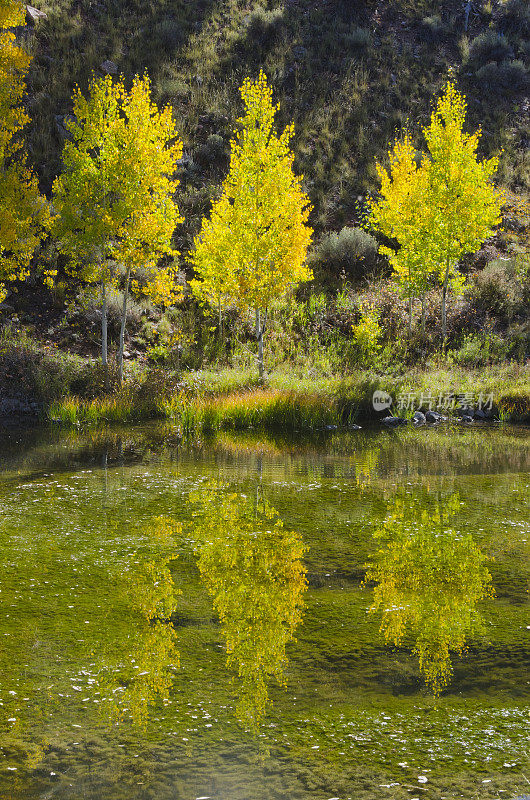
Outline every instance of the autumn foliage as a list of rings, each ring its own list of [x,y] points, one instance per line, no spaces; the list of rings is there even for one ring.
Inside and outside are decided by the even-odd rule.
[[[136,286],[157,301],[170,303],[180,296],[181,291],[177,284],[176,251],[172,245],[173,232],[181,219],[174,197],[178,182],[174,176],[183,148],[176,131],[171,108],[167,106],[160,111],[151,101],[150,83],[147,77],[135,79],[129,92],[121,81],[114,82],[110,76],[91,83],[88,99],[77,89],[74,98],[74,120],[68,123],[71,139],[65,143],[63,154],[64,170],[54,183],[54,233],[61,249],[68,257],[71,271],[86,281],[101,283],[104,303],[105,287],[119,279],[118,264],[125,272],[125,299],[128,292],[130,278],[136,279]],[[141,270],[144,282],[139,286],[137,277]],[[123,353],[123,330],[119,352]],[[123,311],[123,326],[126,315],[126,304]]]
[[[446,336],[446,294],[451,283],[457,289],[462,281],[458,268],[460,260],[465,254],[475,252],[492,233],[499,223],[504,194],[491,183],[498,166],[498,157],[480,161],[476,156],[481,131],[471,134],[465,133],[466,101],[450,80],[431,117],[430,125],[423,130],[429,153],[422,155],[419,164],[409,135],[397,142],[390,154],[390,171],[377,163],[377,170],[381,183],[380,198],[371,204],[371,222],[373,227],[398,243],[398,249],[383,247],[382,251],[388,256],[399,284],[408,298],[422,297],[431,279],[436,280],[442,285],[442,334]]]
[[[30,62],[30,57],[26,51],[17,45],[11,27],[24,24],[23,6],[14,0],[0,0],[0,301],[5,296],[4,281],[23,280],[28,276],[31,258],[48,225],[49,215],[45,199],[40,195],[36,177],[27,165],[19,134],[30,120],[22,105],[25,92],[24,77]]]
[[[279,136],[274,129],[274,118],[278,108],[272,101],[272,91],[262,71],[256,81],[245,79],[241,91],[246,113],[239,121],[240,128],[232,139],[230,168],[220,199],[214,204],[209,218],[203,221],[202,230],[196,240],[192,261],[197,278],[190,283],[195,294],[215,307],[229,303],[244,311],[254,309],[257,314],[257,337],[261,347],[264,329],[259,320],[259,312],[266,312],[271,303],[301,282],[310,280],[312,275],[305,262],[312,231],[308,225],[309,201],[301,187],[301,179],[293,173],[294,154],[289,150],[294,128],[290,124]],[[262,356],[259,361],[261,375],[263,371]]]

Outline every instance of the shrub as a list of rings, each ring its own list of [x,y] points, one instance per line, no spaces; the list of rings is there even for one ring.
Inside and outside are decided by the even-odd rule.
[[[508,0],[501,6],[497,20],[497,24],[506,34],[523,39],[530,39],[530,6],[527,0]]]
[[[322,239],[311,255],[309,260],[316,277],[321,279],[328,277],[358,281],[376,268],[379,261],[378,244],[375,238],[361,228],[355,227],[345,227],[338,233],[330,233]]]
[[[530,356],[530,319],[527,317],[525,321],[520,323],[511,324],[507,330],[506,335],[511,344],[511,352],[514,359],[524,363]]]
[[[422,31],[426,38],[432,42],[438,41],[448,33],[448,27],[442,20],[439,14],[435,14],[431,16],[425,17],[422,22]]]
[[[151,38],[155,47],[163,51],[171,51],[180,45],[185,39],[181,24],[176,20],[169,18],[165,18],[156,23],[153,27],[151,33]]]
[[[478,69],[475,75],[475,79],[482,91],[498,96],[502,96],[523,91],[528,85],[528,73],[523,63],[519,60],[505,62],[500,65],[494,62],[490,62]]]
[[[366,49],[370,45],[371,39],[371,35],[369,29],[357,27],[343,36],[343,40],[346,48],[353,51]]]
[[[474,38],[470,44],[469,55],[469,64],[476,69],[492,62],[499,64],[513,57],[514,53],[506,37],[492,30],[488,30]]]
[[[198,148],[195,154],[196,161],[202,165],[206,165],[217,162],[223,158],[225,154],[225,141],[222,136],[215,134],[210,134],[205,143]]]
[[[37,401],[46,405],[54,399],[71,391],[71,386],[82,377],[86,362],[80,357],[64,353],[51,348],[42,346],[32,340],[24,333],[7,327],[2,330],[0,336],[0,394],[5,397],[19,395]]]
[[[507,357],[511,349],[511,343],[494,332],[487,333],[472,333],[465,336],[461,348],[452,354],[454,361],[458,364],[465,367],[482,367],[492,363],[498,363],[504,361]]]
[[[497,318],[504,322],[508,322],[513,315],[516,298],[516,293],[513,269],[513,262],[496,259],[489,262],[486,267],[475,275],[473,281],[468,288],[467,293],[474,308],[481,314]]]
[[[248,20],[248,35],[250,39],[257,41],[263,46],[270,45],[273,41],[280,33],[284,24],[284,14],[283,9],[279,8],[268,10],[259,8],[252,12]]]

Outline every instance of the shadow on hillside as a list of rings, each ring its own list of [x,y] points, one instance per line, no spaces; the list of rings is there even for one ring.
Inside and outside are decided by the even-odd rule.
[[[450,65],[459,64],[458,82],[469,97],[469,126],[483,127],[482,153],[489,155],[505,146],[508,158],[518,157],[508,150],[510,146],[524,150],[525,140],[507,145],[505,138],[516,107],[527,95],[528,79],[513,59],[527,46],[515,24],[505,32],[509,43],[493,65],[487,49],[474,61],[464,60],[459,43],[465,28],[461,2],[444,2],[442,16],[425,17],[425,7],[413,3],[377,4],[332,0],[326,3],[290,3],[265,12],[260,7],[246,16],[239,38],[223,49],[211,81],[228,80],[233,87],[239,86],[246,74],[256,75],[262,66],[273,84],[276,98],[281,104],[280,125],[295,120],[296,169],[304,174],[314,208],[312,223],[318,228],[336,228],[358,221],[360,199],[377,185],[373,159],[385,158],[388,145],[409,122],[421,147],[421,127],[428,123],[433,101],[447,79]],[[492,20],[488,16],[472,15],[468,32],[472,55],[475,39],[493,26],[493,39],[505,28],[506,11]]]
[[[483,126],[482,152],[489,155],[504,146],[506,163],[520,163],[519,174],[502,178],[508,183],[530,181],[530,166],[525,176],[524,153],[529,133],[524,120],[524,100],[529,86],[524,57],[529,42],[519,21],[525,13],[523,0],[510,0],[493,15],[472,14],[468,32],[470,56],[461,47],[464,22],[461,0],[425,3],[410,0],[388,3],[343,0],[271,2],[266,9],[256,0],[228,5],[218,0],[131,0],[49,0],[54,9],[35,34],[35,57],[29,76],[32,122],[30,136],[31,155],[47,191],[60,166],[61,116],[70,113],[72,89],[76,83],[85,89],[93,71],[110,58],[129,81],[135,73],[149,72],[157,101],[173,103],[178,125],[196,163],[187,179],[192,187],[189,208],[192,218],[208,209],[209,187],[219,182],[226,169],[230,133],[241,110],[238,88],[246,75],[255,75],[262,66],[273,84],[281,108],[279,125],[295,120],[296,169],[303,174],[314,209],[312,219],[317,231],[356,223],[359,218],[359,201],[377,187],[374,158],[385,159],[388,145],[409,121],[421,147],[420,127],[428,122],[433,100],[447,79],[449,66],[459,64],[458,81],[469,98],[469,127]],[[475,38],[488,32],[495,38],[502,31],[506,36],[506,47],[491,52]],[[218,154],[203,151],[209,136],[221,136]]]
[[[113,61],[128,83],[135,74],[148,73],[152,81],[156,98],[158,87],[163,83],[168,66],[177,59],[192,35],[196,34],[219,0],[198,0],[192,3],[184,3],[179,0],[124,1],[120,0],[51,0],[53,7],[46,20],[38,25],[31,46],[34,57],[28,76],[31,123],[29,135],[31,157],[39,173],[44,190],[48,191],[60,167],[60,153],[64,139],[61,123],[63,116],[71,112],[73,91],[77,84],[85,91],[93,74],[102,76],[100,65],[107,60]]]

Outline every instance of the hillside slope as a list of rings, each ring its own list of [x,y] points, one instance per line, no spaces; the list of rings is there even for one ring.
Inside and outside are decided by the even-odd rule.
[[[470,10],[467,35],[461,0],[397,0],[393,2],[347,0],[224,0],[38,0],[38,6],[48,16],[27,35],[35,57],[28,77],[29,111],[33,119],[29,135],[30,156],[46,192],[59,169],[63,135],[62,120],[71,110],[71,94],[76,83],[84,90],[93,71],[101,75],[100,64],[109,58],[127,79],[146,70],[152,79],[157,101],[172,103],[185,146],[179,199],[186,221],[179,234],[181,249],[185,252],[227,168],[230,134],[241,107],[238,90],[244,76],[265,68],[281,106],[280,123],[295,119],[296,168],[304,174],[306,187],[314,207],[312,221],[318,233],[356,222],[366,193],[377,189],[373,158],[384,158],[388,143],[409,119],[421,146],[421,125],[427,123],[434,95],[441,89],[451,67],[468,99],[470,125],[483,127],[481,150],[485,156],[504,148],[499,181],[519,193],[530,187],[530,107],[528,99],[530,50],[530,5],[524,0],[477,2]]]

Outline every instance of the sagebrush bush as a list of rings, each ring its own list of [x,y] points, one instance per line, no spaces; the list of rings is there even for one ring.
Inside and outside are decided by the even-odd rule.
[[[467,288],[466,293],[473,307],[479,314],[489,317],[494,317],[505,323],[509,322],[512,318],[516,309],[518,295],[513,262],[500,259],[496,259],[489,262],[480,272],[476,273]]]
[[[195,158],[198,163],[202,165],[208,165],[216,163],[224,159],[225,155],[225,141],[222,136],[215,134],[210,134],[207,138],[206,142],[199,147],[195,153]]]
[[[468,62],[474,69],[478,69],[484,65],[493,62],[499,64],[514,57],[513,49],[505,36],[493,30],[489,30],[482,33],[473,39],[470,45]]]
[[[346,227],[337,233],[331,233],[324,236],[310,255],[309,262],[317,280],[328,274],[337,280],[345,280],[356,282],[372,273],[379,266],[378,244],[375,238],[360,227]]]
[[[251,13],[248,20],[248,32],[249,38],[260,43],[262,46],[269,45],[280,33],[282,29],[284,21],[284,14],[283,9],[279,8],[267,10],[260,7]]]
[[[529,83],[529,78],[528,71],[521,60],[514,60],[505,62],[498,64],[492,61],[481,67],[475,74],[475,80],[481,90],[499,96],[503,96],[520,92],[526,89]]]
[[[525,39],[530,39],[530,5],[527,0],[508,0],[500,5],[497,20],[498,26],[506,33],[516,38]]]
[[[62,352],[54,348],[43,346],[32,340],[22,331],[18,331],[6,326],[0,333],[0,393],[5,396],[17,394],[46,405],[53,400],[71,392],[77,381],[81,380],[87,363],[80,357]]]
[[[428,40],[432,42],[436,42],[438,41],[449,32],[449,28],[447,24],[443,22],[439,13],[423,18],[422,25],[422,29]]]
[[[344,35],[343,40],[345,46],[348,50],[355,51],[362,50],[370,45],[371,39],[371,34],[368,29],[360,27],[356,27]]]

